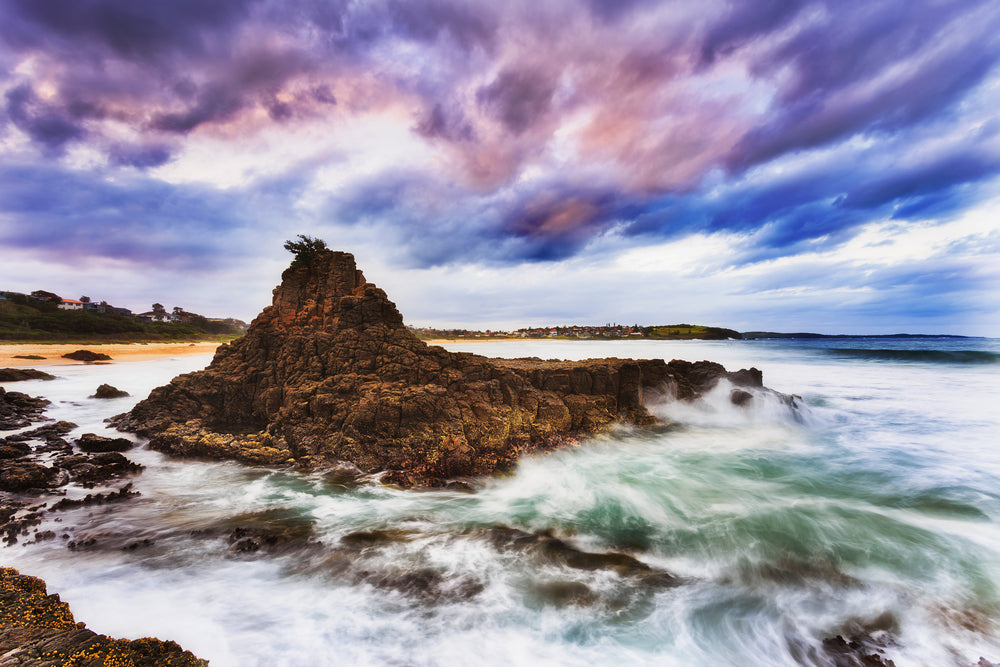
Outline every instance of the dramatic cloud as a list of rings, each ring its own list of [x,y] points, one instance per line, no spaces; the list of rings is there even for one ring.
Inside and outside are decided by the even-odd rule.
[[[1000,192],[1000,68],[1000,6],[989,0],[795,0],[756,1],[598,0],[492,3],[469,0],[230,0],[139,3],[129,0],[12,0],[0,6],[0,240],[10,251],[65,262],[136,261],[165,270],[188,265],[227,276],[223,256],[280,262],[280,240],[310,230],[379,261],[416,271],[484,267],[523,276],[525,266],[587,266],[639,248],[702,238],[726,239],[731,245],[717,271],[740,271],[845,248],[868,228],[893,222],[902,236],[914,225],[944,225],[989,205]],[[911,292],[871,274],[853,275],[854,287],[907,297],[931,289],[924,302],[961,303],[950,280],[922,280],[920,266],[896,273]],[[980,286],[992,276],[951,271]],[[940,262],[926,268],[926,276],[940,276]],[[775,270],[773,280],[791,282],[791,275]]]

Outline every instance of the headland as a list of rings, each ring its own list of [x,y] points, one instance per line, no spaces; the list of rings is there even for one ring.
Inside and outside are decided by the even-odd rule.
[[[657,421],[646,407],[648,399],[668,395],[683,400],[694,399],[722,380],[763,392],[760,370],[729,372],[717,363],[607,358],[571,362],[536,359],[491,359],[468,353],[455,353],[422,342],[404,325],[402,317],[384,292],[366,280],[350,254],[321,248],[300,253],[283,275],[271,304],[255,319],[243,337],[220,347],[208,369],[175,378],[114,422],[117,427],[148,437],[152,448],[176,455],[238,460],[248,463],[309,468],[349,464],[361,474],[383,474],[383,480],[405,485],[441,485],[454,478],[492,474],[510,467],[522,453],[551,449],[619,423],[650,425]],[[751,393],[734,389],[733,400],[745,404]]]

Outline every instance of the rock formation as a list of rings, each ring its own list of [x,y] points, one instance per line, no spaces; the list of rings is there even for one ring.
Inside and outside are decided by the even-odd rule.
[[[55,379],[55,376],[45,372],[34,369],[26,368],[0,368],[0,382],[12,382],[36,379],[49,380]]]
[[[655,421],[643,403],[651,395],[669,393],[688,400],[711,388],[722,376],[739,385],[761,386],[761,374],[755,368],[728,374],[718,363],[597,358],[580,362],[489,359],[469,353],[454,353],[418,340],[407,328],[392,301],[356,269],[353,255],[323,249],[292,262],[274,291],[272,305],[263,310],[242,338],[220,347],[208,369],[179,376],[112,423],[150,438],[151,448],[177,455],[232,459],[259,464],[295,464],[309,469],[346,460],[368,473],[390,471],[387,480],[402,484],[435,485],[453,477],[490,474],[513,463],[521,452],[550,448],[618,422],[649,424]]]
[[[99,353],[88,350],[81,349],[61,356],[64,358],[90,363],[90,362],[111,360],[110,356],[103,353]]]
[[[96,393],[89,398],[107,399],[111,399],[125,397],[129,397],[130,394],[111,385],[105,383],[100,385],[95,392]]]
[[[208,664],[174,642],[150,638],[132,640],[114,639],[96,633],[75,621],[67,604],[61,601],[58,595],[48,595],[45,582],[38,578],[22,575],[10,568],[0,568],[0,666],[17,666],[55,667],[61,665],[132,665],[136,667],[150,667],[165,665],[203,667]]]

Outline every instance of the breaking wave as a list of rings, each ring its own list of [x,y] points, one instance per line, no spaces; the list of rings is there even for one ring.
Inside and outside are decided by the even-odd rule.
[[[935,350],[913,349],[879,349],[857,348],[829,348],[827,353],[837,356],[882,361],[900,361],[934,363],[965,364],[987,364],[1000,363],[1000,353],[980,350]]]

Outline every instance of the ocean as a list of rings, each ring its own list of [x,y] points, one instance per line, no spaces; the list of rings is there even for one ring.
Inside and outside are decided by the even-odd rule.
[[[327,472],[310,474],[216,462],[171,459],[141,447],[127,454],[146,468],[132,483],[141,496],[124,503],[83,507],[50,514],[39,530],[54,530],[55,539],[0,547],[0,563],[43,578],[92,630],[117,637],[155,636],[176,641],[216,667],[262,665],[833,665],[822,640],[839,635],[857,641],[898,665],[964,666],[1000,656],[1000,339],[909,338],[728,341],[523,341],[449,344],[444,347],[491,356],[580,359],[607,356],[718,361],[731,370],[757,366],[769,388],[802,397],[799,410],[761,396],[746,409],[731,405],[725,386],[691,405],[651,396],[651,409],[670,425],[648,429],[621,427],[571,448],[523,460],[509,475],[472,482],[472,490],[404,490]],[[70,437],[86,432],[114,435],[103,423],[179,373],[203,368],[211,357],[192,356],[154,361],[45,368],[59,378],[3,385],[54,401],[47,416],[79,424]],[[563,543],[572,554],[625,553],[673,581],[553,555],[539,544]],[[274,543],[241,549],[239,526],[276,526]],[[102,382],[127,390],[133,397],[109,400],[87,399]],[[93,491],[70,489],[70,498]]]

